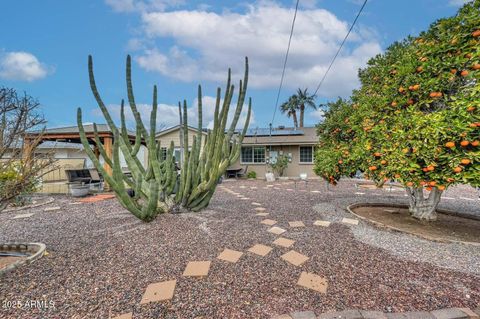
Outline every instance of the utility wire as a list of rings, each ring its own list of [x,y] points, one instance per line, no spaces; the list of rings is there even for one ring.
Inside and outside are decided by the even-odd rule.
[[[359,11],[356,16],[351,26],[341,44],[331,62],[325,73],[322,78],[317,87],[313,95],[316,96],[327,75],[336,59],[340,52],[343,46],[351,32],[358,19],[364,8],[368,0],[365,0]]]
[[[299,0],[296,1],[295,11],[292,23],[291,28],[288,44],[286,53],[283,66],[283,69],[280,82],[275,104],[275,108],[273,114],[272,120],[270,124],[270,132],[272,128],[278,106],[279,99],[281,91],[283,84],[285,74],[286,66],[289,54],[291,42],[293,34],[299,4]]]

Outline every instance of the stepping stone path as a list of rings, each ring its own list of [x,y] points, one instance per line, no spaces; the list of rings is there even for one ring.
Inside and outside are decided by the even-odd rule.
[[[236,251],[234,250],[226,249],[216,258],[219,259],[230,262],[235,263],[238,261],[243,254],[243,252]]]
[[[291,247],[294,243],[296,241],[292,240],[286,238],[280,237],[273,242],[273,244],[283,247],[287,248]]]
[[[255,202],[250,203],[255,206],[261,206],[262,204]]]
[[[257,213],[256,216],[268,216],[269,214],[270,213],[261,212],[259,213]]]
[[[255,210],[261,212],[266,211],[266,208],[262,207],[258,207],[256,208],[255,209]]]
[[[293,222],[289,222],[289,226],[293,228],[304,227],[305,227],[305,224],[301,221],[291,221]]]
[[[279,227],[273,227],[269,229],[268,232],[278,235],[280,235],[285,232],[286,232],[286,230]]]
[[[299,266],[306,262],[306,261],[310,258],[306,256],[293,250],[290,251],[282,255],[281,258],[286,261],[296,266]]]
[[[193,261],[188,263],[186,268],[184,271],[183,276],[194,277],[202,277],[207,276],[210,268],[211,262],[212,261]]]
[[[21,219],[28,218],[34,215],[34,213],[29,213],[25,214],[20,214],[13,217],[12,219]]]
[[[325,294],[327,290],[328,285],[326,279],[315,274],[306,272],[302,272],[297,283],[300,286],[317,291],[318,292]]]
[[[62,209],[58,206],[54,207],[48,207],[44,209],[45,212],[52,211],[56,211]]]
[[[312,193],[322,193],[320,191],[314,190],[312,191],[310,192]]]
[[[131,319],[133,318],[133,314],[131,311],[130,313],[126,313],[113,318],[114,319]]]
[[[257,244],[255,245],[249,249],[248,250],[248,251],[261,256],[265,256],[274,248],[261,244]]]
[[[317,226],[328,227],[330,226],[331,222],[327,221],[318,220],[314,222],[313,225]]]
[[[358,225],[359,221],[355,219],[347,218],[343,218],[342,220],[342,224],[343,223],[354,225]]]
[[[277,223],[277,221],[270,219],[266,219],[262,221],[261,222],[261,223],[267,225],[272,226]]]
[[[176,284],[176,280],[167,281],[150,284],[147,288],[144,294],[140,303],[141,304],[152,302],[163,301],[172,299],[174,292]]]
[[[250,200],[250,198],[246,197],[242,197],[239,199],[244,200]]]

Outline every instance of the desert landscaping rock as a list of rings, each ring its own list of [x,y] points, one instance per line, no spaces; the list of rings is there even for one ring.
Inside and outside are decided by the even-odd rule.
[[[299,266],[306,262],[306,261],[310,258],[306,256],[293,250],[290,251],[286,253],[281,256],[280,257],[284,260],[292,264],[292,265]]]
[[[249,249],[247,250],[250,252],[261,256],[265,256],[271,252],[273,248],[262,244],[257,244],[255,245]]]
[[[61,207],[57,206],[53,207],[48,207],[43,210],[46,212],[53,211],[57,211],[61,209]]]
[[[266,208],[262,207],[258,207],[254,209],[257,210],[255,211],[262,212],[266,210]]]
[[[131,313],[126,313],[115,317],[112,319],[132,319],[133,317],[133,313],[129,312]]]
[[[250,203],[255,206],[260,206],[263,204],[255,202],[254,202]]]
[[[0,241],[41,242],[46,244],[50,254],[10,272],[0,280],[0,300],[28,300],[38,298],[54,301],[56,308],[43,310],[20,311],[16,309],[0,309],[0,318],[28,319],[33,318],[108,318],[131,312],[134,318],[156,319],[193,318],[261,319],[308,309],[318,315],[331,310],[364,309],[389,313],[430,311],[443,308],[476,308],[480,302],[480,251],[478,247],[429,241],[362,223],[353,227],[338,222],[352,216],[344,208],[356,202],[386,202],[408,204],[408,197],[392,197],[393,192],[366,189],[363,196],[352,196],[356,190],[354,182],[346,180],[327,190],[325,182],[309,181],[309,187],[322,193],[275,191],[263,188],[266,184],[262,181],[239,180],[229,182],[228,187],[257,186],[257,190],[243,189],[243,194],[253,199],[246,203],[225,191],[216,191],[208,208],[200,212],[181,214],[162,214],[150,223],[133,224],[137,219],[129,213],[114,199],[80,205],[73,205],[52,214],[28,208],[24,213],[37,213],[30,219],[12,221],[13,213],[0,213]],[[280,237],[268,232],[254,212],[251,201],[267,204],[268,212],[284,227],[288,221],[301,220],[307,225],[299,231],[290,230],[282,235],[294,241],[295,250],[311,258],[298,269],[279,257],[290,249],[271,243]],[[243,256],[234,264],[217,259],[213,260],[208,275],[200,280],[182,277],[187,263],[193,260],[210,260],[227,248],[243,253],[258,242],[275,248],[265,257]],[[479,216],[478,202],[458,200],[459,196],[477,198],[476,190],[456,185],[444,194],[457,200],[441,201],[439,208]],[[177,279],[175,291],[170,301],[139,303],[148,284]],[[302,270],[329,280],[328,292],[324,294],[297,285]],[[65,196],[55,196],[54,206],[67,207],[72,198]],[[330,228],[321,228],[312,225],[315,220],[331,221]]]
[[[311,289],[324,294],[327,292],[328,284],[327,280],[324,278],[315,274],[306,272],[302,272],[298,280],[297,285],[310,289]]]
[[[207,276],[210,268],[211,262],[209,261],[193,261],[188,263],[183,274],[183,276],[190,277],[202,277]]]
[[[329,227],[331,223],[332,222],[327,221],[319,220],[317,220],[312,224],[316,226]]]
[[[264,219],[266,220],[262,220],[261,223],[267,225],[272,226],[276,224],[277,222],[276,220],[268,219]]]
[[[288,248],[292,246],[295,242],[296,241],[288,239],[286,238],[280,237],[273,241],[273,244],[283,247]]]
[[[229,249],[226,249],[216,258],[233,263],[236,263],[240,258],[243,254],[243,252],[233,250]]]
[[[176,280],[170,280],[168,281],[160,282],[151,284],[147,287],[140,303],[141,304],[152,302],[156,302],[168,300],[172,299],[173,297],[176,285]]]
[[[272,226],[269,230],[268,228],[268,232],[278,235],[280,235],[287,231],[286,230],[279,227],[275,227],[277,226],[273,227]]]
[[[260,216],[264,217],[269,215],[269,213],[259,212],[261,213],[257,213],[256,216]]]

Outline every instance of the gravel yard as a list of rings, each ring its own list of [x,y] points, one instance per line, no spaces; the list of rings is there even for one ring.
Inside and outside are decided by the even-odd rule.
[[[0,278],[0,318],[70,318],[110,318],[133,311],[134,318],[266,318],[293,311],[312,310],[319,314],[328,310],[359,309],[389,311],[431,310],[449,307],[463,307],[476,308],[480,301],[480,246],[432,242],[408,235],[377,228],[363,221],[356,225],[341,223],[343,218],[355,218],[344,209],[349,204],[357,202],[378,202],[407,203],[403,192],[372,189],[357,189],[352,181],[343,181],[336,188],[317,181],[295,185],[288,181],[268,184],[262,181],[225,181],[217,191],[208,210],[198,213],[159,216],[153,223],[146,224],[138,220],[119,205],[115,199],[92,203],[73,204],[73,199],[62,196],[55,197],[55,201],[45,207],[60,207],[60,210],[44,211],[44,207],[23,210],[21,214],[34,213],[30,218],[13,219],[15,212],[0,213],[0,241],[44,242],[47,246],[48,254],[31,265],[21,267]],[[447,192],[439,207],[473,215],[480,215],[480,204],[477,191],[467,187],[458,187]],[[171,301],[140,303],[148,284],[177,279],[174,296]],[[328,283],[326,295],[297,285],[298,277],[305,271],[324,277]],[[208,275],[202,278],[182,277],[186,264],[191,261],[212,261]],[[15,300],[23,304],[29,300],[53,302],[54,307],[12,309],[7,306]],[[308,257],[307,261],[297,267],[279,257],[292,249]],[[237,263],[231,263],[215,258],[226,248],[243,252]],[[246,251],[256,244],[262,244],[274,248],[265,257]],[[265,219],[275,220],[277,226],[287,230],[280,236],[266,231],[271,227],[260,222]],[[296,241],[291,248],[285,248],[271,244],[278,236]],[[313,226],[315,220],[331,221],[330,227]],[[306,227],[290,227],[291,221],[302,221]],[[266,208],[267,217],[257,216],[260,207]]]

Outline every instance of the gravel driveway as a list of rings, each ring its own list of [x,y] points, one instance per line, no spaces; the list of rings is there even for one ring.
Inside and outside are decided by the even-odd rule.
[[[343,208],[354,202],[406,202],[403,192],[359,189],[349,180],[327,190],[325,184],[315,181],[296,186],[289,182],[268,183],[246,180],[225,182],[217,191],[207,211],[177,215],[165,214],[148,224],[139,221],[113,200],[73,205],[70,198],[59,196],[48,206],[60,206],[61,210],[45,212],[41,206],[21,212],[35,214],[25,219],[13,219],[15,212],[0,214],[0,241],[45,242],[49,254],[29,266],[24,266],[0,278],[0,318],[107,318],[130,312],[137,318],[266,318],[293,311],[312,310],[317,313],[351,308],[397,312],[455,307],[475,308],[480,302],[480,247],[430,242],[412,236],[379,229],[360,221],[359,225],[347,225],[340,222],[345,217],[353,218]],[[466,186],[447,191],[440,207],[480,216],[480,203],[476,191]],[[174,297],[171,301],[139,304],[145,289],[150,283],[177,279]],[[302,270],[327,278],[328,284],[327,294],[322,294],[296,285]],[[199,279],[181,276],[188,261],[212,260],[208,276]],[[269,226],[259,223],[265,218],[276,220],[277,226],[288,230],[281,236],[296,241],[291,249],[271,244],[279,236],[268,232]],[[279,257],[292,249],[310,258],[298,268]],[[237,263],[227,263],[216,258],[224,248],[245,252]],[[269,254],[262,257],[246,251],[256,244],[263,244],[274,248]],[[44,301],[51,306],[36,310],[25,306],[26,301]],[[269,215],[265,217],[257,216],[253,202],[260,203]],[[329,227],[313,226],[313,222],[320,219],[333,222]],[[290,228],[289,221],[302,221],[306,227]],[[7,307],[14,301],[24,304],[20,310]],[[233,191],[250,199],[241,199]]]

